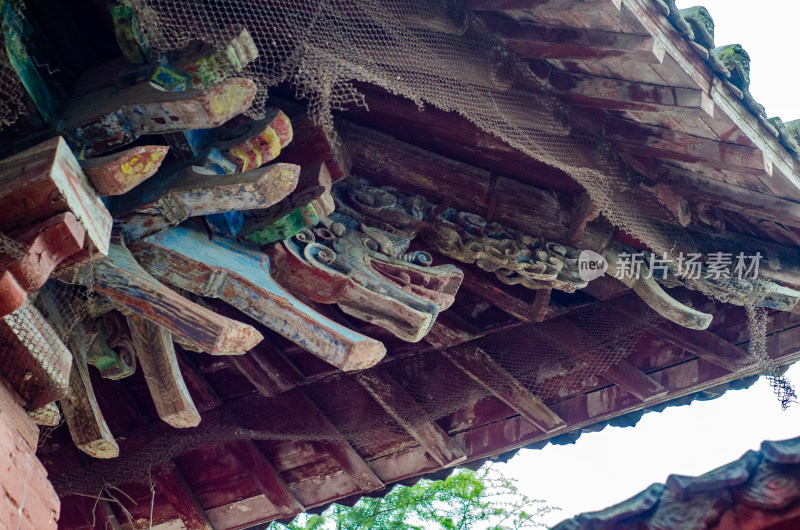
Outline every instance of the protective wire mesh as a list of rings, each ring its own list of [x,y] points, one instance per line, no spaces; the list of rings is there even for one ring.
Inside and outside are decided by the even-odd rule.
[[[312,116],[334,137],[332,111],[366,103],[352,81],[372,83],[422,104],[454,111],[528,155],[565,171],[584,187],[609,220],[647,244],[656,253],[665,255],[696,250],[689,236],[658,203],[638,187],[619,153],[599,133],[591,134],[592,124],[582,122],[549,93],[529,69],[455,2],[428,2],[421,0],[279,0],[267,1],[203,0],[184,2],[172,0],[137,0],[133,3],[151,46],[162,53],[180,49],[197,39],[216,45],[224,43],[246,26],[261,54],[243,73],[258,82],[259,95],[250,112],[256,116],[264,110],[268,87],[286,82],[295,87],[298,97],[309,99]],[[76,472],[57,475],[52,480],[60,495],[69,492],[96,493],[108,484],[122,484],[147,476],[151,467],[201,445],[242,439],[310,441],[339,444],[342,436],[360,452],[377,454],[386,438],[408,435],[374,400],[352,398],[367,391],[356,375],[337,375],[339,386],[329,379],[304,388],[316,408],[332,421],[307,421],[309,410],[300,410],[291,393],[273,398],[224,404],[215,422],[207,416],[197,429],[152,431],[128,452],[113,461],[93,463]],[[479,343],[492,358],[538,396],[549,399],[612,366],[627,355],[642,333],[659,322],[645,309],[639,317],[613,311],[593,312],[588,310],[543,324],[526,326],[511,333],[483,338]],[[488,395],[488,391],[456,370],[439,354],[423,353],[406,363],[389,363],[386,368],[421,408],[419,420],[437,421]],[[766,358],[762,342],[753,341],[753,352]],[[366,408],[353,410],[355,402]]]

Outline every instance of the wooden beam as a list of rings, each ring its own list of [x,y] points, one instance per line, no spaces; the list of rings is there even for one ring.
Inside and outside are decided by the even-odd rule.
[[[487,171],[431,152],[397,140],[391,136],[349,123],[341,123],[342,136],[352,154],[354,167],[360,175],[379,185],[395,186],[413,193],[419,193],[432,202],[441,204],[445,201],[451,201],[453,207],[464,211],[482,214],[486,212],[489,201],[491,174]],[[492,220],[541,237],[559,240],[565,236],[570,223],[570,211],[568,202],[564,197],[546,190],[498,176],[495,187],[495,211]]]
[[[726,169],[761,176],[772,175],[772,163],[759,148],[722,142],[715,140],[693,136],[673,130],[610,117],[606,122],[606,131],[608,139],[622,146],[625,151],[644,156],[686,162],[700,162],[719,169]]]
[[[262,342],[245,355],[231,357],[231,361],[240,372],[254,385],[261,395],[268,397],[277,395],[300,385],[305,378],[291,363],[275,345],[268,343],[268,339],[264,339]]]
[[[177,360],[171,334],[165,329],[135,314],[128,314],[127,319],[136,352],[141,364],[150,393],[160,418],[170,425],[177,428],[197,427],[201,420],[200,414],[196,408],[185,384]]]
[[[394,418],[440,465],[447,467],[464,461],[467,457],[462,448],[453,442],[449,437],[434,421],[430,420],[428,415],[422,408],[392,377],[383,367],[375,367],[357,375],[357,380],[388,414]]]
[[[68,391],[72,361],[72,355],[48,322],[30,301],[26,300],[18,309],[0,319],[0,372],[24,400],[29,411],[36,409],[63,397]]]
[[[490,31],[497,33],[506,45],[521,58],[561,60],[598,60],[613,57],[652,64],[659,64],[663,62],[666,48],[650,36],[580,28],[547,26],[529,22],[520,22],[491,13],[480,13],[479,18]]]
[[[197,369],[192,362],[187,359],[183,351],[176,351],[176,357],[181,373],[188,388],[198,411],[203,413],[216,408],[222,404],[222,400],[211,386]]]
[[[292,517],[305,510],[304,506],[296,499],[279,474],[254,443],[249,441],[230,442],[227,446],[228,452],[234,456],[242,468],[246,469],[251,478],[256,484],[263,495],[265,495],[283,517]]]
[[[124,194],[154,175],[160,167],[169,149],[167,146],[153,145],[146,145],[131,148],[111,155],[81,161],[80,165],[94,188],[100,195],[107,196]]]
[[[203,234],[182,227],[178,227],[147,238],[137,255],[145,267],[155,275],[175,286],[203,296],[219,298],[331,364],[343,370],[363,369],[373,365],[385,355],[385,348],[380,342],[352,331],[324,317],[298,300],[271,279],[269,257],[224,239],[210,241]]]
[[[746,351],[708,331],[688,330],[672,323],[667,323],[656,328],[655,333],[662,336],[696,356],[732,372],[736,372],[755,363],[756,359],[752,358]]]
[[[712,178],[706,178],[697,173],[670,165],[662,164],[658,171],[658,180],[665,183],[676,192],[695,201],[701,201],[722,209],[739,213],[759,219],[764,219],[800,229],[800,203],[739,186],[734,183],[720,181]]]
[[[550,85],[556,92],[565,96],[572,103],[579,106],[612,110],[636,111],[666,113],[697,116],[701,113],[713,117],[714,104],[709,95],[703,90],[650,84],[583,74],[577,74],[561,71],[552,71],[548,80]]]
[[[668,390],[624,359],[621,359],[610,368],[598,374],[610,382],[619,386],[643,401],[647,401],[667,394]]]
[[[137,239],[175,225],[191,217],[234,211],[266,208],[279,202],[296,188],[301,167],[291,164],[278,163],[242,173],[219,175],[200,174],[190,168],[155,179],[150,179],[131,192],[114,198],[111,202],[110,208],[115,217],[121,219],[125,233],[131,239]]]
[[[63,139],[56,137],[13,156],[0,161],[0,231],[7,233],[19,229],[24,229],[58,214],[72,212],[86,230],[86,240],[99,256],[108,253],[112,222],[111,216],[93,189],[88,186],[78,162]]]
[[[475,345],[467,344],[462,346],[443,351],[443,355],[449,359],[453,364],[475,381],[489,390],[499,399],[504,402],[537,428],[546,433],[563,428],[566,424],[557,414],[550,409],[537,397],[529,391],[485,352]]]
[[[105,420],[97,402],[89,375],[85,349],[88,342],[82,322],[74,326],[69,342],[74,356],[67,395],[59,401],[73,442],[80,450],[95,458],[108,459],[119,456],[119,447],[110,430]]]
[[[69,131],[84,145],[86,156],[93,156],[132,142],[141,135],[156,134],[217,127],[250,107],[258,89],[253,81],[243,78],[230,78],[206,88],[174,92],[158,90],[145,81],[122,89],[115,87],[106,88],[72,99],[62,115],[63,130]]]
[[[71,283],[90,284],[95,291],[109,297],[118,305],[129,311],[165,328],[181,340],[201,347],[204,351],[213,355],[224,355],[241,354],[251,349],[262,339],[262,335],[250,326],[221,316],[184,298],[166,287],[144,270],[125,247],[114,244],[111,248],[106,259],[89,267],[81,268],[65,279]]]
[[[203,509],[182,474],[168,463],[152,470],[152,477],[158,488],[158,492],[165,496],[170,504],[176,512],[187,530],[214,530]]]
[[[13,233],[8,236],[14,243],[20,245],[20,256],[11,248],[6,249],[0,256],[0,316],[8,315],[21,306],[29,294],[39,289],[47,280],[58,264],[71,255],[81,250],[84,245],[85,230],[73,213],[67,211],[24,230]]]
[[[533,322],[543,322],[546,318],[549,306],[552,289],[547,288],[537,290],[534,302],[531,309],[531,314]]]

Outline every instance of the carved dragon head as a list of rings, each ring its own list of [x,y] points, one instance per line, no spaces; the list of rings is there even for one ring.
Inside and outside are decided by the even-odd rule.
[[[431,328],[439,312],[450,307],[463,278],[462,272],[452,265],[431,266],[432,258],[425,252],[407,252],[409,243],[407,238],[362,225],[344,215],[333,213],[327,221],[328,227],[303,230],[292,238],[282,242],[273,250],[274,276],[291,290],[320,303],[336,303],[346,313],[384,328],[405,341],[416,342],[422,339]]]

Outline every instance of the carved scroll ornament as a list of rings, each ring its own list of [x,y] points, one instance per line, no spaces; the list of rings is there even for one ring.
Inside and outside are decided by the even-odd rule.
[[[332,213],[330,217],[322,222],[328,226],[303,230],[295,236],[276,245],[271,251],[274,262],[273,276],[291,290],[319,303],[336,303],[345,313],[387,329],[399,338],[411,342],[419,341],[427,334],[439,313],[452,305],[455,294],[463,278],[462,272],[452,265],[430,266],[433,258],[425,252],[406,253],[410,240],[404,237],[361,225],[348,216]]]
[[[489,222],[481,216],[435,205],[420,196],[411,196],[389,187],[377,188],[358,181],[351,181],[334,189],[337,210],[358,220],[386,231],[412,238],[418,233],[426,244],[438,252],[461,262],[473,263],[482,269],[493,273],[502,282],[511,285],[520,284],[531,289],[543,289],[552,288],[571,293],[586,286],[587,282],[580,279],[577,265],[579,250],[531,236],[497,223]]]

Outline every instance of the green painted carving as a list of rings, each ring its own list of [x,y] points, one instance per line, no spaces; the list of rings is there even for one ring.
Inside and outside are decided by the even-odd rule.
[[[113,20],[115,33],[118,44],[124,55],[134,64],[144,64],[148,63],[152,56],[152,52],[150,48],[147,36],[140,27],[138,15],[129,3],[124,0],[111,0],[109,3],[109,10]]]
[[[135,349],[129,332],[123,323],[120,315],[113,312],[102,315],[96,337],[87,353],[87,362],[98,369],[102,377],[114,380],[125,378],[133,374],[136,369]]]

